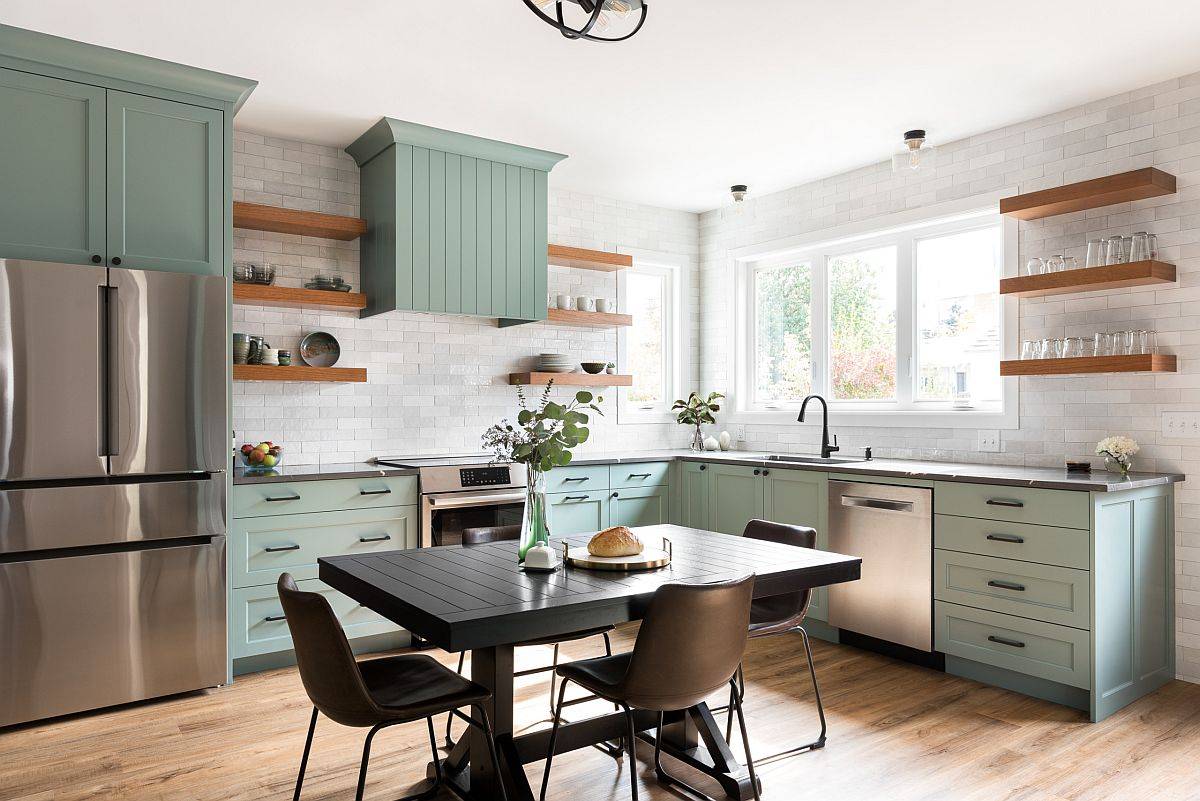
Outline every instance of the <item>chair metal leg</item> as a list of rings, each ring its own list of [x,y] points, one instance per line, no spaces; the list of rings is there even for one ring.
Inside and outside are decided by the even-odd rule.
[[[454,715],[448,713],[446,725],[444,745],[447,750],[453,749],[455,744],[452,738],[452,726]],[[458,675],[463,675],[466,653],[464,650],[459,656],[457,671]]]
[[[731,692],[729,704],[727,708],[727,720],[725,736],[726,742],[731,742],[732,738],[732,728],[734,716],[733,710],[734,708],[735,695],[740,698],[744,698],[744,682],[743,667],[740,663],[736,675],[737,682],[736,686],[731,687]]]
[[[552,715],[556,714],[555,699],[555,695],[557,675],[557,669],[559,664],[560,644],[555,643],[553,647],[553,655],[550,673],[551,677],[549,696],[550,710]]]
[[[426,719],[433,763],[435,774],[435,788],[442,784],[444,777],[439,753],[437,743],[432,716]]]
[[[508,795],[495,742],[495,734],[488,715],[483,705],[479,704],[474,707],[478,712],[482,720],[482,724],[473,721],[473,723],[483,729],[493,767],[496,773],[501,793],[501,801],[508,801]],[[520,770],[520,764],[514,768]]]
[[[306,740],[301,761],[293,798],[293,801],[299,801],[307,764],[315,731],[318,715],[318,709],[314,706],[311,717]]]
[[[759,785],[752,756],[743,709],[742,698],[735,696],[736,704],[736,712],[739,724],[740,731],[743,741],[746,759],[746,765],[748,770],[755,801],[761,801]]]
[[[663,786],[669,788],[676,788],[686,794],[701,801],[718,801],[694,787],[668,773],[662,765],[661,761],[663,734],[663,728],[665,720],[665,713],[660,712],[655,735],[654,765],[657,781]]]
[[[540,794],[539,801],[545,801],[546,794],[558,731],[561,723],[561,712],[567,686],[569,682],[565,677],[561,684],[558,696],[558,703],[553,712],[553,721],[548,746],[548,750]]]
[[[632,801],[638,801],[639,796],[636,754],[637,730],[633,710],[626,705],[624,709],[628,722],[628,740],[627,745],[629,757],[628,766],[630,777]]]
[[[383,724],[378,724],[371,728],[366,738],[361,762],[356,793],[356,801],[362,801],[371,747],[374,736],[383,726]]]

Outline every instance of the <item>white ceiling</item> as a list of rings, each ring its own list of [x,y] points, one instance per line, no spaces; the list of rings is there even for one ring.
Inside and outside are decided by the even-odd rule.
[[[1200,4],[1183,0],[942,0],[652,0],[645,29],[629,42],[605,45],[568,41],[532,15],[519,0],[204,0],[5,0],[0,22],[257,79],[261,83],[238,118],[239,128],[342,147],[383,115],[570,154],[551,176],[554,186],[695,212],[726,203],[729,184],[746,182],[757,195],[886,159],[907,128],[925,127],[934,145],[1199,70]]]

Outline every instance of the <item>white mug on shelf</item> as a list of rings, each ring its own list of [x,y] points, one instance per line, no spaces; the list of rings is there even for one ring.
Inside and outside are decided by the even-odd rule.
[[[583,295],[575,297],[576,310],[586,312],[591,312],[595,311],[595,299],[589,296],[581,296]]]
[[[615,312],[615,303],[607,298],[600,298],[596,300],[596,311],[603,313],[610,313]]]
[[[276,348],[268,348],[270,347],[262,349],[262,365],[277,366],[279,363],[279,350]]]
[[[573,300],[569,294],[558,294],[556,300],[558,309],[563,310],[570,310],[574,308]]]

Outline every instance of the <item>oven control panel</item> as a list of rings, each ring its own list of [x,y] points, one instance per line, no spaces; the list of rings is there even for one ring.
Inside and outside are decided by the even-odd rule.
[[[487,467],[464,468],[459,470],[461,487],[481,487],[507,485],[511,483],[510,470],[508,466],[491,466]]]

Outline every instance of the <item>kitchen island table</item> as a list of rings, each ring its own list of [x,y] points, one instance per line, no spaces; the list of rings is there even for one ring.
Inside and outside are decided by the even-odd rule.
[[[692,528],[664,525],[634,529],[649,544],[667,536],[673,543],[673,562],[655,571],[625,573],[568,568],[549,574],[526,573],[517,566],[515,542],[466,547],[451,546],[324,558],[319,561],[320,580],[448,652],[471,650],[471,678],[494,693],[488,711],[496,733],[500,766],[491,765],[486,746],[474,729],[462,738],[443,764],[446,776],[464,798],[492,801],[501,797],[496,783],[504,781],[510,801],[530,801],[534,798],[522,765],[546,758],[549,730],[513,736],[514,647],[523,642],[641,619],[657,587],[668,582],[715,582],[755,573],[755,598],[791,593],[859,578],[860,558],[740,538]],[[751,798],[749,773],[732,754],[706,703],[667,718],[663,750],[717,780],[730,799]],[[555,747],[557,754],[620,738],[625,729],[624,713],[611,713],[561,726]],[[658,714],[646,712],[637,717],[642,737],[652,742]],[[704,637],[703,621],[679,621]],[[586,545],[588,534],[566,538],[571,545]]]

